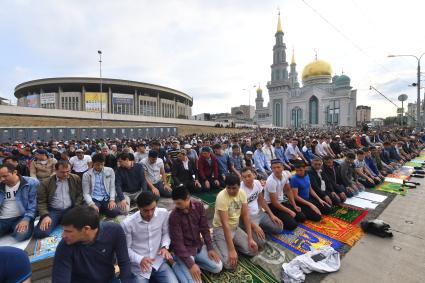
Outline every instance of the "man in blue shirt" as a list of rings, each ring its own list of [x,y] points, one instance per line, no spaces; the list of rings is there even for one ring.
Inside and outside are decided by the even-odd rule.
[[[222,149],[222,146],[219,144],[215,144],[213,147],[215,157],[216,157],[218,162],[219,176],[220,187],[225,187],[224,180],[225,182],[226,175],[227,177],[230,173],[235,171],[233,166],[231,163],[229,155],[225,154]]]
[[[267,176],[271,174],[271,169],[269,165],[268,166],[268,161],[262,149],[262,144],[263,143],[259,142],[256,145],[256,149],[253,156],[255,168],[257,172],[260,176],[262,179],[266,179],[269,177]]]
[[[104,213],[107,217],[114,218],[120,214],[120,208],[116,204],[115,200],[116,196],[115,181],[115,174],[114,169],[104,166],[106,159],[101,153],[94,155],[92,158],[93,168],[89,169],[83,176],[82,184],[83,194],[86,204],[96,209],[100,213]]]
[[[285,154],[285,150],[282,145],[280,140],[278,140],[276,139],[274,143],[274,150],[276,158],[281,160],[283,165],[285,171],[286,170],[291,171],[292,169],[292,163],[291,165]]]
[[[69,283],[73,282],[84,283],[129,283],[133,282],[133,277],[131,273],[130,264],[125,234],[121,226],[111,222],[99,222],[99,215],[93,207],[83,206],[79,206],[71,209],[63,216],[62,221],[64,228],[62,239],[57,248],[54,259],[52,274],[52,283]],[[120,281],[116,278],[114,265],[115,257],[120,269]]]
[[[305,163],[301,161],[295,163],[296,174],[290,178],[290,184],[293,191],[294,197],[297,204],[301,209],[307,219],[314,221],[320,221],[322,213],[327,214],[331,213],[331,206],[319,197],[316,193],[311,187],[309,175],[305,171]]]

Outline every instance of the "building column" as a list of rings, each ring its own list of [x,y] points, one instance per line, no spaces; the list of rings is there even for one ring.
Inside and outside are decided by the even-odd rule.
[[[139,115],[138,111],[139,107],[138,109],[138,103],[139,105],[138,100],[137,90],[136,88],[134,92],[133,105],[134,103],[133,107],[133,111],[134,109],[133,114],[135,115]]]
[[[158,92],[157,95],[157,117],[162,117],[162,113],[161,111],[162,109],[161,100]]]
[[[55,108],[58,109],[62,109],[61,101],[61,97],[63,92],[61,87],[59,85],[58,90],[58,91],[56,95],[55,96]]]
[[[81,102],[80,107],[81,105],[81,111],[85,111],[86,110],[85,107],[85,91],[86,93],[85,88],[83,84],[82,88],[80,100]]]
[[[108,102],[108,108],[107,113],[113,113],[112,96],[112,91],[111,87],[108,87],[108,99],[107,104]]]

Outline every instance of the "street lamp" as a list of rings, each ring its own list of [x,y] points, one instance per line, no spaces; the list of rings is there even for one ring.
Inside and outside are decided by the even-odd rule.
[[[102,80],[102,51],[100,50],[98,50],[99,58],[99,69],[100,87],[100,99],[101,103],[100,104],[101,122],[101,126],[103,127],[103,97]]]
[[[245,88],[241,90],[246,91],[248,91],[249,95],[249,119],[251,119],[251,108],[250,110],[251,102],[250,98],[251,96],[251,88],[246,89]],[[252,88],[255,88],[256,87],[255,84]]]
[[[420,92],[420,61],[425,52],[419,56],[419,57],[415,55],[403,55],[405,54],[397,55],[388,55],[388,57],[412,57],[416,58],[417,62],[417,84],[416,82],[417,90],[417,109],[416,126],[418,130],[420,129],[421,125],[420,108],[421,110],[420,103],[421,105]],[[422,125],[425,125],[425,122],[423,121],[422,120]],[[425,119],[425,114],[424,117]]]

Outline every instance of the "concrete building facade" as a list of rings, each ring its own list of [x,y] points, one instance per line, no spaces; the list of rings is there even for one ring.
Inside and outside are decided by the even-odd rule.
[[[371,121],[371,107],[369,106],[360,105],[356,107],[356,125],[359,126],[360,126],[365,123],[370,123]]]
[[[187,119],[192,115],[193,98],[182,92],[167,87],[140,82],[106,78],[102,78],[102,91],[101,91],[99,78],[76,77],[65,77],[63,78],[51,78],[35,80],[22,83],[15,87],[15,96],[18,100],[18,106],[35,108],[58,109],[78,111],[111,113],[115,114]]]

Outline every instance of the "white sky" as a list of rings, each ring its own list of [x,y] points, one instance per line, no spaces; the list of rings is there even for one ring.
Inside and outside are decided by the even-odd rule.
[[[372,117],[383,117],[395,114],[396,108],[368,87],[372,85],[395,101],[400,93],[407,93],[409,102],[416,102],[416,89],[407,85],[416,81],[416,59],[407,57],[401,58],[387,58],[387,54],[408,54],[419,55],[425,51],[424,13],[425,2],[417,0],[373,0],[304,0],[270,1],[240,0],[179,0],[145,1],[139,0],[53,1],[5,0],[0,2],[0,96],[14,99],[13,90],[16,85],[24,81],[46,77],[69,76],[98,76],[98,48],[103,51],[103,77],[127,79],[163,85],[180,90],[194,97],[193,113],[212,112],[230,112],[230,107],[248,103],[248,94],[241,89],[252,88],[250,104],[254,104],[255,90],[251,86],[261,84],[264,98],[268,102],[268,94],[265,85],[270,79],[270,70],[277,20],[277,8],[280,7],[288,62],[295,48],[297,68],[300,77],[304,66],[314,59],[314,50],[318,50],[318,57],[331,63],[335,73],[340,74],[342,70],[351,78],[352,86],[358,90],[358,104],[372,105]]]

